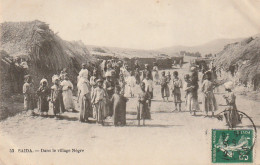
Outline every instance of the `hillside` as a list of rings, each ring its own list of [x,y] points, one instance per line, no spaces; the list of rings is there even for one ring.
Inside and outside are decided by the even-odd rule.
[[[236,39],[220,39],[214,40],[204,44],[196,46],[175,46],[158,49],[151,50],[147,50],[133,49],[125,48],[107,47],[88,45],[87,46],[87,47],[92,55],[110,56],[125,57],[131,58],[136,57],[143,57],[141,58],[150,57],[155,57],[159,55],[160,54],[165,54],[169,56],[178,56],[180,51],[184,51],[193,53],[198,52],[199,52],[203,55],[208,54],[215,54],[219,52],[223,49],[225,45],[243,40],[240,38]]]
[[[225,45],[236,42],[243,40],[240,38],[236,39],[217,39],[206,43],[201,45],[195,46],[180,46],[182,45],[176,46],[168,47],[157,50],[160,51],[170,54],[171,54],[175,52],[185,51],[192,52],[199,52],[203,55],[208,54],[215,54],[219,52],[223,49]]]
[[[158,55],[163,53],[164,52],[153,50],[145,50],[137,49],[123,48],[109,47],[95,46],[91,45],[87,45],[87,47],[92,55],[108,56],[125,57],[129,58],[140,57],[145,58],[150,57],[154,57],[158,56]]]

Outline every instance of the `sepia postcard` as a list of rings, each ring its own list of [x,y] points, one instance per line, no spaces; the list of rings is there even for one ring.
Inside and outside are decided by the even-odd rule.
[[[221,164],[260,164],[260,39],[260,0],[107,0],[0,0],[0,84],[1,88],[0,99],[0,165],[198,165]]]

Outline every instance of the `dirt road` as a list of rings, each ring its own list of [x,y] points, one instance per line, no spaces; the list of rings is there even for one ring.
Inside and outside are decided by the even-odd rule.
[[[227,129],[224,122],[214,118],[205,117],[204,113],[200,112],[195,116],[191,116],[189,112],[172,112],[174,106],[174,102],[162,102],[160,95],[160,87],[156,85],[154,93],[155,97],[153,101],[151,110],[152,120],[146,121],[146,126],[137,127],[136,108],[137,103],[136,98],[131,98],[127,104],[127,126],[123,127],[113,127],[109,119],[106,120],[106,126],[102,126],[94,124],[79,123],[79,113],[65,112],[63,120],[57,120],[53,118],[39,117],[31,117],[24,112],[0,122],[0,139],[1,143],[0,150],[0,164],[28,164],[47,165],[52,164],[56,165],[61,164],[150,164],[211,164],[211,129]],[[258,109],[260,107],[260,103],[238,96],[237,101],[238,109],[248,114],[253,120],[260,133],[260,113]],[[18,149],[32,149],[34,153],[19,153],[16,149],[13,154],[8,151],[13,148]],[[245,118],[239,128],[252,128],[251,123]],[[220,93],[217,97],[218,104],[225,104]],[[260,164],[259,153],[257,152],[258,160],[254,160],[255,164]],[[255,147],[255,151],[260,150],[258,140]],[[225,108],[220,106],[218,112],[220,112]],[[184,69],[179,72],[183,73],[188,71]],[[53,149],[57,152],[47,152]],[[72,149],[79,149],[73,153]],[[35,150],[41,150],[36,153]]]

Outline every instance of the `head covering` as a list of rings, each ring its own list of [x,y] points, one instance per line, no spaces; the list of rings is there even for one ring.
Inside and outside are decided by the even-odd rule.
[[[46,82],[47,86],[48,84],[48,83],[47,79],[43,78],[40,82],[40,86],[41,85],[44,83],[42,82]]]
[[[145,64],[145,68],[148,68],[148,64]]]
[[[97,79],[96,82],[103,82],[103,80],[101,79]]]
[[[194,66],[190,68],[191,71],[195,71],[196,70],[196,66],[195,68]]]
[[[58,75],[54,75],[52,78],[52,80],[53,84],[56,80],[59,80],[59,76]]]
[[[25,75],[24,78],[25,82],[26,82],[31,79],[31,76],[29,75]]]
[[[105,77],[112,76],[111,72],[106,72],[105,75]]]
[[[84,66],[88,66],[87,65],[86,63],[82,63],[82,67]]]
[[[82,78],[88,79],[88,75],[89,73],[87,69],[82,69],[79,74],[79,77]]]
[[[231,81],[227,82],[224,84],[224,86],[227,90],[228,89],[232,89],[233,87],[233,82]]]

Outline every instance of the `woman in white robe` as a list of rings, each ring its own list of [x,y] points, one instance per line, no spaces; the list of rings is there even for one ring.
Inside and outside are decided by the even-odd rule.
[[[72,94],[73,89],[73,85],[69,80],[67,76],[65,76],[63,81],[62,81],[60,85],[62,86],[62,92],[64,105],[66,110],[73,109],[71,110],[75,111],[75,107],[73,99],[73,92]]]

